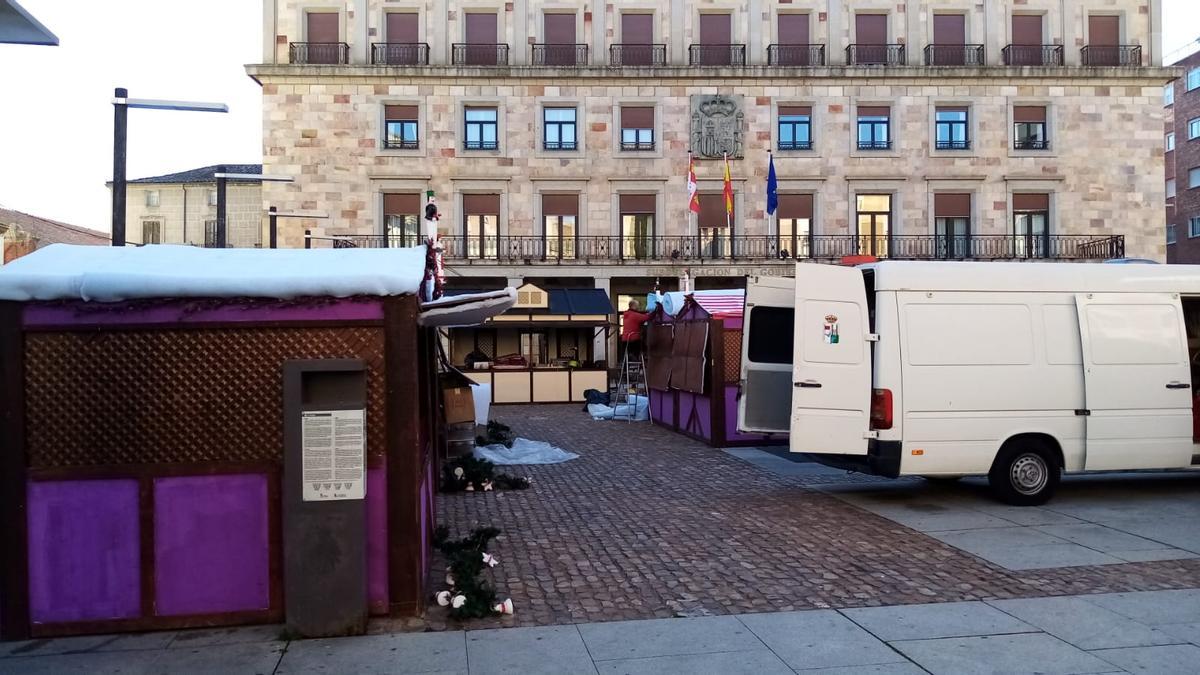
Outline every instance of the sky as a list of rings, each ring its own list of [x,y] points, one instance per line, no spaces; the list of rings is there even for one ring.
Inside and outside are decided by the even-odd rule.
[[[111,101],[114,87],[127,87],[131,97],[223,102],[229,105],[229,114],[141,110],[130,110],[127,176],[131,179],[222,163],[257,163],[261,161],[261,98],[259,86],[245,74],[243,65],[261,61],[261,0],[19,0],[23,6],[61,39],[58,47],[0,45],[0,206],[107,231],[110,224],[110,198],[105,182],[111,179],[113,116]],[[1200,0],[1163,0],[1164,54],[1181,58],[1200,35]]]

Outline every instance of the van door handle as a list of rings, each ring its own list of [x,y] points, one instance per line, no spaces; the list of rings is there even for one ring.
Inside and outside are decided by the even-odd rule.
[[[1189,384],[1177,382],[1173,382],[1166,384],[1166,388],[1171,389],[1183,389],[1190,388]]]
[[[804,388],[820,388],[822,387],[821,383],[811,380],[802,381],[794,383],[794,386]]]

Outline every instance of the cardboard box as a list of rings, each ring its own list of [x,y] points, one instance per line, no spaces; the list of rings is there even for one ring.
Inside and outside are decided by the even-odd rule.
[[[475,423],[475,411],[472,391],[469,386],[459,386],[457,387],[447,387],[443,389],[445,420],[446,424],[469,423]]]

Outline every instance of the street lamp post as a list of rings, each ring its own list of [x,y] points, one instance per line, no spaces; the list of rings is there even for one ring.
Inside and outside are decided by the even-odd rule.
[[[225,165],[219,165],[215,174],[217,198],[216,248],[227,248],[226,190],[228,179],[243,180],[251,180],[263,182],[293,182],[293,178],[289,176],[282,176],[259,173],[227,173]],[[270,248],[275,248],[273,240]]]
[[[228,105],[221,103],[215,103],[129,98],[127,88],[115,88],[113,102],[114,108],[114,131],[112,217],[112,246],[124,246],[126,242],[126,170],[127,148],[127,113],[130,108],[228,113]]]

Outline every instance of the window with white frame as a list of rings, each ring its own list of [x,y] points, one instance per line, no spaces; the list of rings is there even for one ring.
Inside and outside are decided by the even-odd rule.
[[[1176,226],[1173,224],[1166,224],[1166,244],[1172,244],[1176,242]]]
[[[1188,121],[1188,139],[1192,140],[1200,137],[1200,117],[1192,119]]]
[[[206,195],[207,201],[208,206],[213,207],[217,206],[217,190],[208,190]]]
[[[1174,103],[1174,84],[1169,84],[1164,87],[1164,92],[1163,96],[1164,106],[1168,106]]]
[[[1188,188],[1200,188],[1200,167],[1194,167],[1189,170],[1189,177]]]
[[[148,207],[158,207],[160,204],[160,190],[148,190],[145,194],[145,205]]]
[[[1175,150],[1175,136],[1174,132],[1172,132],[1165,135],[1165,150],[1168,152]]]
[[[1166,179],[1166,198],[1170,199],[1176,197],[1176,183],[1175,179]]]
[[[1200,236],[1200,217],[1193,217],[1189,219],[1188,230],[1188,236],[1191,238]]]
[[[1196,67],[1188,72],[1186,80],[1186,90],[1191,91],[1200,87],[1200,67]]]
[[[543,149],[548,150],[577,150],[577,131],[576,116],[577,112],[575,107],[545,107],[543,111]]]

